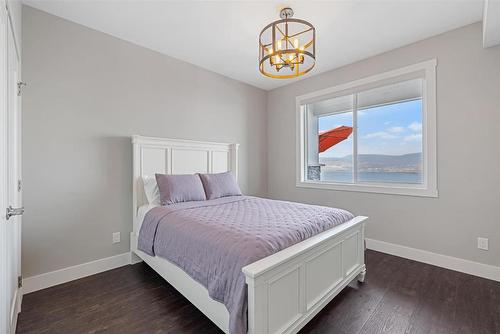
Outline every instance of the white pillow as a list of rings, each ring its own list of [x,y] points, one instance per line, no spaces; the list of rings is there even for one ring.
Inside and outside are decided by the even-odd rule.
[[[160,205],[160,195],[159,190],[156,179],[153,175],[153,177],[147,176],[143,176],[142,178],[144,186],[144,191],[149,204],[158,205]]]

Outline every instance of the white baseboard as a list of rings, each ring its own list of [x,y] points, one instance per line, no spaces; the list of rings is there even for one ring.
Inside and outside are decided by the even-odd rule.
[[[386,242],[367,238],[366,243],[367,248],[377,251],[429,264],[460,272],[469,274],[497,281],[500,281],[500,267],[490,265],[431,252]]]
[[[23,279],[23,293],[25,294],[36,291],[67,282],[95,274],[123,266],[131,263],[131,256],[129,251],[121,254],[93,261],[38,275]]]
[[[12,312],[10,320],[11,320],[12,325],[11,330],[11,334],[15,334],[16,332],[18,316],[21,310],[22,298],[22,292],[20,288],[15,291],[15,295],[13,299],[13,304],[11,307]]]

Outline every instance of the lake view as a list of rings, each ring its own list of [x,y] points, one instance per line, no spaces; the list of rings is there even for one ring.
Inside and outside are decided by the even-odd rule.
[[[362,171],[358,173],[358,181],[363,182],[372,182],[395,183],[401,183],[420,184],[423,182],[422,177],[422,173],[414,172],[366,172]],[[321,171],[321,180],[328,181],[351,183],[352,181],[352,171]]]

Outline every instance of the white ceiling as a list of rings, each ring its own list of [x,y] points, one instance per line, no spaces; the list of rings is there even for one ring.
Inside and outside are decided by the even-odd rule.
[[[136,1],[131,0],[83,1],[24,0],[25,4],[134,43],[267,90],[285,85],[298,79],[272,79],[262,76],[258,70],[258,34],[265,25],[277,19],[280,8],[287,4],[294,9],[296,18],[304,19],[315,25],[317,33],[317,61],[315,69],[305,77],[314,75],[450,30],[482,20],[483,0],[368,0],[346,1],[291,1],[287,2],[263,1]]]

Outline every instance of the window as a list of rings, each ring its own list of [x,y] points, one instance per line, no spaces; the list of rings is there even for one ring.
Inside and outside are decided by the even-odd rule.
[[[423,196],[437,196],[435,146],[435,61],[429,61],[354,82],[297,98],[299,134],[297,186]]]

